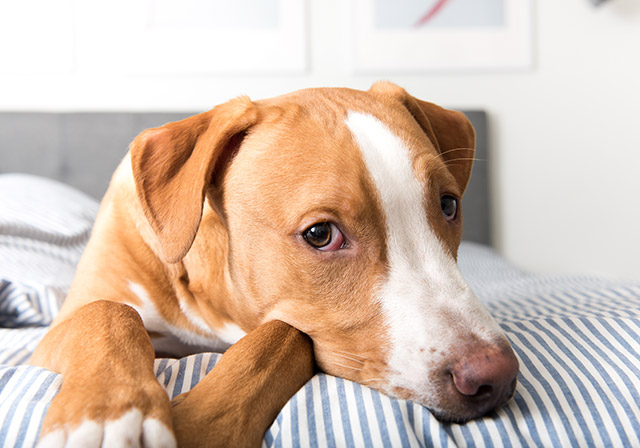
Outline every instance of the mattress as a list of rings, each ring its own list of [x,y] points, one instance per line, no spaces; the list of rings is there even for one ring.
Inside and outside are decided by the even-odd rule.
[[[411,402],[393,399],[356,383],[319,372],[288,402],[265,435],[264,446],[640,446],[640,284],[615,281],[589,276],[542,276],[519,269],[485,245],[463,242],[458,260],[467,281],[504,330],[522,365],[515,394],[507,405],[482,418],[463,424],[439,422],[427,409]],[[82,250],[88,239],[97,208],[97,201],[65,185],[38,177],[22,175],[0,175],[0,446],[34,447],[47,407],[60,388],[61,377],[53,372],[27,365],[28,359],[64,300]],[[156,359],[155,374],[171,398],[192,388],[223,355],[219,353],[202,353],[179,359]]]

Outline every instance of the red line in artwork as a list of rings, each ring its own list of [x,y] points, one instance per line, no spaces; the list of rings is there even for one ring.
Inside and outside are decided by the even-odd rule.
[[[449,0],[438,0],[430,10],[414,24],[414,27],[421,27],[433,18],[442,8]]]

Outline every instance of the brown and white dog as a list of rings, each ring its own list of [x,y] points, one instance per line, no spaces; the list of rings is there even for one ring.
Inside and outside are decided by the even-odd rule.
[[[114,175],[99,212],[92,235],[61,313],[31,361],[63,374],[63,387],[53,402],[43,426],[42,445],[108,445],[129,442],[146,446],[173,446],[175,434],[181,444],[207,441],[207,425],[217,425],[216,435],[233,430],[228,443],[257,443],[281,406],[313,373],[313,355],[321,370],[424,405],[440,418],[461,421],[479,416],[504,403],[514,391],[519,364],[507,340],[461,276],[456,261],[462,230],[460,201],[471,172],[475,134],[465,115],[414,98],[392,83],[376,83],[367,92],[344,89],[309,89],[264,101],[237,98],[204,113],[140,133]],[[255,332],[230,349],[217,368],[190,393],[171,403],[153,375],[154,352],[181,355],[202,350],[223,350],[257,328]],[[230,384],[242,384],[241,393],[225,393]],[[310,337],[312,344],[292,326]]]

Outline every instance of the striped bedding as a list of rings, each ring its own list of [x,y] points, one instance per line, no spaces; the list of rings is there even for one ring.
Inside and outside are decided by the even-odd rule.
[[[460,250],[460,265],[472,287],[503,327],[521,362],[521,371],[515,396],[508,405],[484,418],[465,424],[439,423],[426,409],[409,402],[391,399],[359,384],[318,373],[289,401],[265,436],[264,446],[640,446],[640,284],[614,282],[586,276],[554,277],[531,275],[508,263],[488,248],[464,242]],[[34,446],[44,414],[62,382],[58,374],[24,364],[59,307],[72,278],[74,267],[88,237],[97,206],[95,202],[77,191],[52,181],[22,175],[0,175],[0,446]],[[178,359],[156,359],[155,373],[171,397],[190,389],[214,366],[221,354],[205,353]]]

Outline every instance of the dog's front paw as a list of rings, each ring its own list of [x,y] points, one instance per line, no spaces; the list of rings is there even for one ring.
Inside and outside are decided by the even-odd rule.
[[[127,447],[172,448],[176,446],[171,420],[171,411],[168,396],[162,387],[156,381],[143,385],[111,385],[107,388],[92,384],[77,384],[65,381],[59,393],[52,402],[43,424],[38,447]]]

